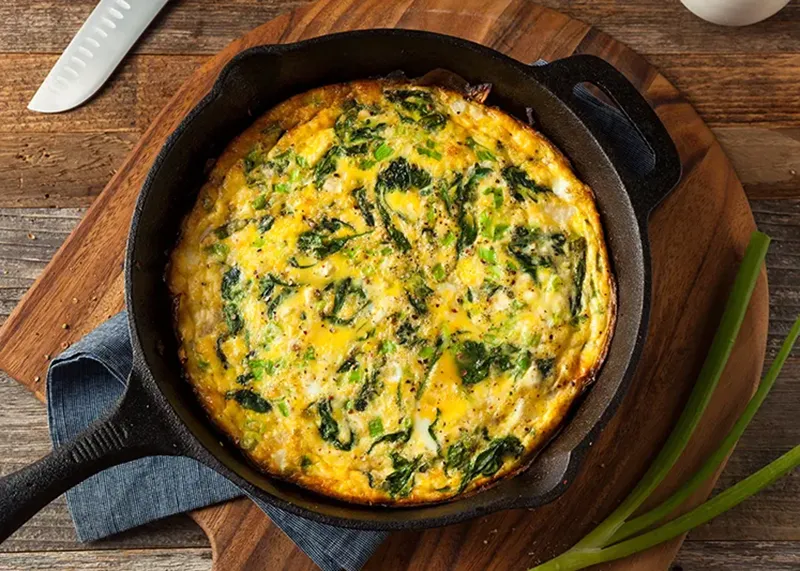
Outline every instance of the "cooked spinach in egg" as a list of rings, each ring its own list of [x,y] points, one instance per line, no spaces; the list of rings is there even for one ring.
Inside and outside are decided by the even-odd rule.
[[[539,133],[504,112],[449,89],[406,81],[375,80],[323,87],[292,98],[270,110],[229,146],[218,160],[184,224],[166,276],[175,302],[175,322],[185,374],[212,420],[262,471],[330,496],[359,503],[405,504],[441,501],[477,489],[523,468],[559,427],[575,399],[592,380],[604,358],[613,329],[615,304],[613,280],[592,191],[575,177],[563,155]]]

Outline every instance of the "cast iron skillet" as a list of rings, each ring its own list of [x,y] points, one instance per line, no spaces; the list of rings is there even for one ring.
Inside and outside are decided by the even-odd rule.
[[[678,182],[681,170],[677,151],[665,128],[639,93],[619,72],[599,58],[582,55],[563,59],[542,67],[527,66],[480,45],[447,36],[407,30],[373,30],[336,34],[293,44],[255,47],[238,55],[224,68],[213,88],[169,138],[157,158],[139,196],[129,236],[125,271],[127,304],[134,358],[128,388],[117,409],[77,438],[31,466],[0,480],[0,541],[54,498],[102,469],[148,455],[183,455],[195,458],[233,481],[250,495],[310,520],[359,529],[392,530],[451,524],[503,509],[540,506],[558,497],[574,479],[585,452],[617,408],[630,379],[642,347],[649,315],[650,275],[647,221],[650,211]],[[436,68],[449,69],[472,83],[490,82],[493,86],[488,103],[524,118],[526,108],[532,109],[539,128],[569,156],[579,176],[595,190],[618,287],[618,314],[615,334],[598,380],[573,412],[567,425],[526,471],[473,495],[442,504],[403,508],[383,508],[349,504],[327,498],[260,473],[214,430],[182,375],[171,317],[171,304],[163,274],[183,217],[194,202],[208,163],[259,114],[292,95],[325,84],[386,75],[399,69],[414,78]],[[574,99],[573,87],[582,82],[592,82],[612,98],[637,128],[655,155],[655,168],[641,177],[625,167],[601,130],[588,126]]]

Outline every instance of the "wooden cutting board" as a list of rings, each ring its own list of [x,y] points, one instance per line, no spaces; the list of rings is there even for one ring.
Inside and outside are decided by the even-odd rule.
[[[484,44],[524,62],[562,58],[578,52],[600,55],[624,72],[653,105],[678,145],[685,171],[680,186],[652,216],[653,304],[649,337],[634,383],[616,416],[593,447],[577,480],[560,500],[539,509],[509,511],[464,524],[434,530],[393,534],[367,566],[371,569],[524,569],[567,548],[611,510],[643,473],[677,418],[707,351],[738,264],[755,224],[739,180],[713,135],[682,95],[641,57],[612,38],[582,22],[524,0],[322,0],[276,18],[235,41],[195,72],[164,108],[83,219],[0,330],[0,367],[43,399],[47,360],[123,307],[123,251],[135,197],[154,158],[169,133],[210,88],[223,65],[239,51],[260,44],[291,42],[333,32],[364,28],[390,27],[423,29],[467,38]],[[768,295],[765,273],[758,285],[730,363],[691,446],[657,495],[664,497],[692,472],[722,439],[754,390],[762,368],[768,321]],[[216,571],[315,568],[308,558],[248,500],[238,500],[191,513],[211,539]],[[633,558],[608,565],[605,569],[666,569],[681,544],[677,539]],[[711,481],[691,501],[696,504],[709,493]]]

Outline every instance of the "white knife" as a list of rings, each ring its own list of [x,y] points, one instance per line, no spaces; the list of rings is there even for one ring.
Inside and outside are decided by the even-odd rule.
[[[168,0],[101,0],[56,63],[28,105],[29,110],[47,113],[55,113],[72,109],[90,98],[106,81],[130,49]]]

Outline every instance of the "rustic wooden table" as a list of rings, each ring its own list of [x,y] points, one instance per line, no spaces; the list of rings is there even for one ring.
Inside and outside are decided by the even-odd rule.
[[[157,112],[186,77],[210,55],[247,30],[303,2],[292,0],[185,0],[172,2],[96,99],[68,114],[49,116],[27,112],[26,104],[68,41],[92,9],[96,0],[55,3],[48,0],[5,0],[0,11],[0,141],[0,320],[5,318],[82,215]],[[775,238],[768,260],[771,306],[767,364],[800,308],[800,4],[796,1],[771,20],[741,30],[716,27],[696,19],[675,0],[547,0],[542,3],[589,22],[627,44],[651,61],[684,93],[715,132],[735,166],[747,192],[759,227]],[[46,569],[210,569],[210,547],[202,531],[185,516],[177,516],[92,545],[78,545],[63,498],[48,507],[0,547],[0,571]],[[800,568],[800,474],[793,474],[739,508],[690,534],[673,568],[677,570],[787,570]],[[800,441],[800,355],[789,360],[775,390],[735,452],[719,483],[720,488],[737,481]],[[17,469],[49,451],[45,409],[24,388],[0,373],[0,475]]]

